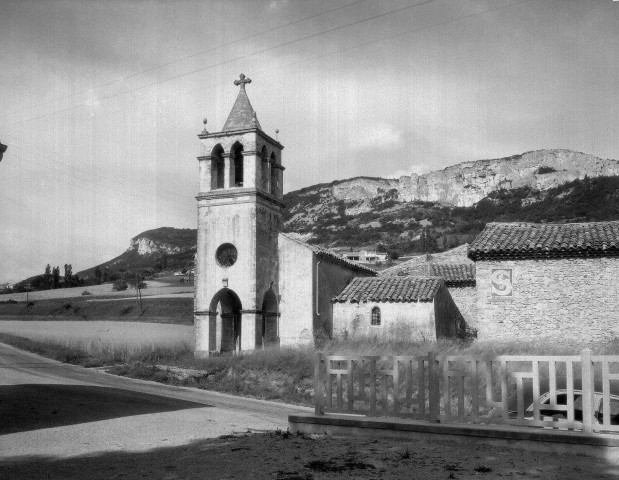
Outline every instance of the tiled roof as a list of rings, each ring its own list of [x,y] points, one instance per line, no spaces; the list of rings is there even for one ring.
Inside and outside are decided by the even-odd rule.
[[[464,264],[452,263],[427,263],[408,266],[402,263],[401,268],[396,270],[380,272],[384,276],[436,276],[444,279],[447,287],[474,286],[476,282],[475,267],[473,263]]]
[[[255,128],[261,129],[254,110],[251,104],[244,88],[241,87],[234,105],[223,127],[222,132]]]
[[[316,245],[311,245],[289,235],[284,233],[279,233],[282,235],[317,254],[325,256],[336,262],[347,266],[358,271],[361,271],[367,274],[377,275],[376,271],[370,268],[348,260],[334,252]]]
[[[559,224],[514,223],[489,223],[470,245],[468,254],[470,259],[477,260],[500,258],[548,258],[602,256],[619,256],[619,221]]]
[[[344,289],[341,293],[332,299],[333,302],[414,302],[419,301],[424,302],[428,302],[432,301],[437,291],[443,283],[443,279],[436,277],[410,277],[388,276],[386,277],[374,277],[354,278]]]

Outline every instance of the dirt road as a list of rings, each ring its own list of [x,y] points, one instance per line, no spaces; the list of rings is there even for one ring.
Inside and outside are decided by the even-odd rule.
[[[318,480],[323,479],[493,479],[497,478],[567,480],[619,478],[619,469],[599,459],[448,442],[378,438],[289,435],[285,433],[288,413],[303,410],[291,406],[122,378],[55,362],[0,344],[0,476],[3,480],[18,479],[214,479]]]
[[[0,460],[17,459],[34,455],[60,458],[114,451],[134,452],[186,444],[195,441],[249,430],[268,431],[286,427],[288,413],[307,410],[281,404],[237,397],[200,390],[177,387],[119,377],[76,366],[59,363],[0,343]]]

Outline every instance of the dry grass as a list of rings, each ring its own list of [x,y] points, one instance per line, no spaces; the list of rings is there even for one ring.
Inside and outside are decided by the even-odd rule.
[[[262,350],[235,356],[215,356],[204,359],[194,359],[192,348],[192,326],[129,322],[89,321],[0,321],[0,341],[62,361],[87,366],[109,366],[110,373],[174,384],[307,405],[311,405],[313,400],[313,375],[315,351],[312,347],[299,347]],[[578,355],[582,347],[544,342],[475,342],[467,344],[455,341],[419,342],[373,338],[358,338],[345,341],[330,340],[320,346],[321,351],[328,354],[359,355],[424,355],[431,350],[440,355],[473,355],[483,357],[503,355]],[[619,354],[619,342],[593,347],[595,354]]]

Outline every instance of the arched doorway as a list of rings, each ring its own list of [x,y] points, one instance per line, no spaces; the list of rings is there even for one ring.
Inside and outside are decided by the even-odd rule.
[[[241,348],[240,342],[241,336],[241,314],[242,306],[239,297],[234,291],[227,288],[223,288],[214,296],[211,302],[210,307],[211,316],[210,343],[215,346],[215,351],[222,352],[238,352]]]
[[[261,345],[264,347],[275,346],[279,344],[278,313],[278,304],[277,297],[271,288],[265,293],[262,305]]]

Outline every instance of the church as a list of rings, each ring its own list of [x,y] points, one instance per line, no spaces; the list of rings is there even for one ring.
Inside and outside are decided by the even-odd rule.
[[[194,321],[195,355],[199,357],[219,353],[247,351],[270,346],[311,343],[316,339],[346,328],[347,317],[333,320],[333,302],[348,286],[365,277],[377,277],[377,272],[318,246],[308,244],[280,231],[283,223],[283,180],[285,168],[282,163],[283,145],[263,130],[247,95],[246,86],[252,81],[242,74],[234,84],[239,87],[238,96],[221,131],[211,134],[205,128],[198,136],[202,143],[202,153],[199,157],[198,230],[195,280]],[[367,298],[362,288],[374,291],[374,302],[370,307],[374,313],[372,326],[377,328],[376,309],[384,308],[387,313],[393,300],[388,294],[394,288],[406,298],[402,306],[423,316],[420,320],[432,335],[456,331],[455,318],[447,318],[445,313],[457,310],[442,279],[435,278],[425,282],[388,282],[391,287],[376,287],[386,282],[363,283],[357,294],[344,296],[367,307]],[[428,302],[428,308],[419,306],[419,302]],[[426,285],[432,285],[432,291],[427,291]],[[353,313],[358,322],[360,314]]]
[[[282,164],[283,145],[263,131],[246,92],[246,85],[252,81],[241,74],[235,85],[239,86],[238,96],[221,131],[213,134],[205,130],[198,136],[203,145],[199,163],[198,232],[194,310],[195,355],[202,356],[222,352],[236,352],[276,345],[310,343],[317,334],[332,331],[331,298],[340,292],[352,278],[377,275],[373,270],[356,264],[320,247],[306,244],[281,232],[283,211],[283,177],[285,168]]]

